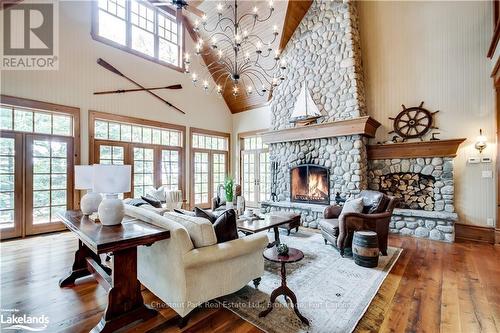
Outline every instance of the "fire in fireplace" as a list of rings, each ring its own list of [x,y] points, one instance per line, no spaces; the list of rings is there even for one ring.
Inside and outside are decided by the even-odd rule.
[[[290,170],[291,188],[291,201],[295,202],[299,202],[320,204],[324,204],[328,205],[330,203],[329,192],[329,170],[323,167],[315,165],[305,164],[307,165],[300,165]]]

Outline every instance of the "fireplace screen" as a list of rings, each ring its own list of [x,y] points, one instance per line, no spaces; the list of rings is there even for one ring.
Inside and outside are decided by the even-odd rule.
[[[299,202],[321,204],[330,204],[329,191],[329,172],[326,168],[315,165],[301,165],[290,170],[291,184],[291,201],[295,202]]]

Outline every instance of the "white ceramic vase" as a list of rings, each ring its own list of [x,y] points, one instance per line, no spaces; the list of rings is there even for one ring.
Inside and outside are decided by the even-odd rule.
[[[117,225],[121,223],[125,215],[125,211],[123,201],[118,198],[118,194],[106,194],[105,198],[102,201],[98,208],[99,219],[102,225],[106,226],[110,226]]]
[[[234,207],[234,205],[232,201],[231,202],[227,201],[229,202],[226,202],[226,209],[233,209]]]
[[[86,194],[81,198],[80,207],[81,210],[84,215],[90,215],[93,213],[98,211],[98,208],[102,200],[102,198],[101,194],[93,192],[89,189]]]

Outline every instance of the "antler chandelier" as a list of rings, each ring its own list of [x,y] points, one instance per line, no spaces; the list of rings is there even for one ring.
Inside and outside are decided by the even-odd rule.
[[[243,89],[247,96],[256,93],[261,96],[275,87],[284,79],[283,73],[286,68],[286,61],[280,57],[280,51],[271,49],[271,45],[275,42],[278,35],[278,29],[276,24],[273,28],[271,40],[265,40],[255,33],[255,27],[271,19],[274,9],[273,0],[268,1],[269,14],[263,17],[259,13],[259,9],[255,6],[252,11],[240,14],[238,10],[238,1],[234,0],[234,4],[217,4],[218,17],[213,27],[209,27],[207,16],[202,16],[202,22],[195,21],[193,29],[200,36],[195,46],[195,55],[202,69],[202,73],[191,72],[192,82],[197,86],[201,81],[201,87],[207,92],[216,91],[220,95],[229,87],[234,97],[238,96]],[[186,66],[186,72],[189,73],[190,55],[186,52],[184,59]],[[210,74],[215,82],[215,86],[211,87],[209,78]],[[209,37],[204,40],[199,33],[201,30]],[[268,60],[263,59],[274,57]]]

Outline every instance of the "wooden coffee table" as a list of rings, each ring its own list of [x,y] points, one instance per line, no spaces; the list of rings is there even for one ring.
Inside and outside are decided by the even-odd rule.
[[[263,219],[261,220],[250,220],[243,218],[239,218],[237,221],[237,226],[238,230],[246,234],[251,234],[272,229],[274,230],[275,237],[275,241],[268,244],[268,249],[280,243],[279,230],[278,228],[283,225],[291,223],[297,223],[298,219],[300,222],[300,214],[272,212],[274,213],[271,213],[260,215]]]
[[[137,246],[144,245],[151,245],[155,242],[171,237],[169,231],[136,219],[126,216],[122,224],[114,226],[104,226],[91,220],[79,211],[68,211],[58,214],[62,221],[78,238],[79,247],[75,254],[74,262],[71,270],[67,276],[61,279],[59,283],[60,287],[72,287],[76,279],[84,276],[93,275],[106,290],[108,294],[108,304],[99,323],[92,329],[91,333],[102,332],[113,332],[120,328],[140,319],[146,320],[156,315],[156,310],[145,306],[141,292],[141,286],[137,278]],[[113,273],[110,268],[102,265],[99,254],[112,253],[113,257]]]
[[[297,249],[293,248],[289,248],[288,254],[284,256],[279,255],[276,247],[274,247],[264,251],[263,254],[264,258],[270,261],[282,264],[281,265],[281,286],[276,289],[271,293],[270,300],[266,309],[260,313],[259,312],[259,317],[264,317],[268,315],[272,310],[275,302],[278,296],[283,295],[290,298],[292,302],[295,313],[298,317],[304,324],[309,325],[308,319],[303,316],[299,311],[297,307],[297,299],[295,294],[289,288],[286,283],[286,269],[285,265],[288,263],[293,263],[302,260],[304,256],[303,252]]]

